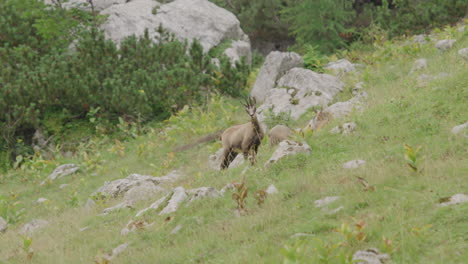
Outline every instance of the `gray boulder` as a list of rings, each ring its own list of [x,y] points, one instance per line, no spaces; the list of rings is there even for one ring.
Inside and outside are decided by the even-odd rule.
[[[413,36],[413,42],[415,43],[422,44],[426,44],[427,42],[428,36],[424,34],[419,34],[421,35],[417,35]]]
[[[279,192],[275,185],[272,184],[271,183],[265,191],[266,193],[270,195],[275,194],[277,194]]]
[[[139,37],[144,34],[146,28],[151,36],[155,36],[159,34],[154,30],[160,25],[171,33],[173,33],[177,39],[190,41],[198,40],[203,47],[205,52],[218,45],[224,40],[243,40],[242,45],[251,45],[247,35],[241,30],[239,20],[231,12],[219,7],[207,0],[176,0],[166,4],[161,4],[153,0],[135,0],[124,4],[113,5],[102,11],[102,14],[109,15],[107,20],[102,26],[107,37],[117,43],[119,43],[126,37],[134,34]]]
[[[42,228],[49,224],[49,222],[45,220],[39,219],[33,219],[32,221],[24,225],[22,229],[21,229],[19,233],[24,235],[33,233],[34,232],[37,230]]]
[[[468,61],[468,47],[466,48],[465,48],[458,50],[458,54],[465,59],[467,59]]]
[[[423,58],[419,59],[418,59],[415,61],[413,66],[411,72],[422,70],[427,68],[427,59]]]
[[[0,216],[0,233],[2,233],[6,232],[7,228],[8,230],[8,225],[6,221]]]
[[[139,186],[149,185],[148,189],[156,190],[155,186],[163,183],[172,182],[176,180],[181,175],[176,171],[174,171],[163,177],[156,177],[145,175],[136,174],[132,174],[125,178],[112,181],[113,182],[107,182],[101,187],[92,194],[91,197],[100,193],[100,194],[112,197],[116,197],[122,195],[126,193],[134,187]]]
[[[310,154],[311,150],[310,146],[305,143],[301,143],[289,140],[285,140],[280,143],[278,147],[275,151],[272,156],[265,164],[265,166],[269,166],[270,164],[275,163],[281,159],[287,156],[302,153]]]
[[[49,175],[47,179],[48,181],[52,181],[72,174],[78,171],[80,167],[74,164],[65,164],[58,167]],[[47,181],[43,181],[40,185],[44,185],[46,182]]]
[[[111,261],[112,260],[123,252],[128,248],[129,244],[130,243],[125,243],[118,246],[112,250],[111,254],[108,255],[104,257],[107,261]]]
[[[335,134],[341,134],[348,135],[355,131],[355,130],[357,126],[354,122],[348,122],[350,123],[345,123],[339,126],[334,127],[330,132],[330,133]]]
[[[361,250],[354,253],[352,260],[353,260],[353,263],[362,264],[381,264],[388,263],[390,260],[390,256],[387,254],[383,254],[379,252],[376,248],[372,248],[365,250]]]
[[[340,59],[339,61],[333,62],[328,63],[324,68],[330,70],[334,72],[335,74],[340,75],[346,74],[346,73],[355,71],[356,69],[355,65],[345,59]]]
[[[295,67],[302,67],[304,63],[301,57],[297,53],[291,52],[283,52],[273,51],[266,57],[265,61],[260,70],[255,83],[251,92],[251,95],[256,98],[258,102],[263,102],[267,95],[268,91],[276,87],[276,83],[286,72]]]
[[[350,161],[349,161],[343,164],[343,168],[346,169],[353,169],[363,166],[366,162],[363,160],[352,160]]]
[[[277,83],[277,88],[270,89],[266,96],[264,104],[258,110],[258,116],[260,121],[264,120],[266,110],[271,109],[276,115],[282,112],[290,113],[292,118],[296,120],[309,109],[315,106],[325,106],[332,101],[334,96],[343,89],[344,84],[337,78],[328,74],[321,74],[302,68],[293,68],[287,72],[284,76],[279,79]]]
[[[204,198],[216,198],[221,196],[220,192],[214,188],[212,187],[201,187],[195,189],[187,190],[188,199],[188,203],[190,203],[196,200],[198,200]]]
[[[456,40],[450,39],[444,39],[446,40],[441,40],[437,42],[436,41],[435,47],[440,50],[446,50],[452,48]]]
[[[186,190],[182,187],[178,187],[174,188],[173,193],[171,197],[168,202],[167,206],[159,213],[159,215],[168,214],[175,212],[179,207],[182,202],[186,200],[188,196],[185,191]]]

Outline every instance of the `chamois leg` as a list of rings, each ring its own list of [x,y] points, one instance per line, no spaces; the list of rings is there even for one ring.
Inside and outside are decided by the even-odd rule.
[[[226,149],[228,150],[224,150],[223,155],[223,160],[221,164],[221,169],[227,169],[232,161],[234,160],[238,153],[234,151],[231,149]]]

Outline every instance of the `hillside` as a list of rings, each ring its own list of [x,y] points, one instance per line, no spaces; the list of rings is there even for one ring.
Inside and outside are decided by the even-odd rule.
[[[265,137],[259,150],[255,167],[245,164],[225,171],[217,171],[210,168],[208,160],[222,145],[219,141],[205,143],[185,151],[173,152],[176,147],[188,144],[207,134],[248,121],[248,117],[238,100],[219,96],[212,99],[206,107],[185,108],[162,123],[145,128],[145,133],[132,137],[131,126],[121,127],[129,136],[125,141],[98,135],[83,142],[74,156],[45,160],[38,156],[0,176],[0,215],[9,222],[6,232],[0,234],[0,263],[160,263],[350,263],[355,251],[375,248],[388,255],[393,263],[464,263],[468,258],[468,203],[448,206],[439,206],[454,194],[468,194],[468,143],[465,130],[455,136],[451,129],[467,122],[468,80],[468,61],[457,52],[468,45],[468,31],[459,32],[455,26],[432,32],[431,36],[437,40],[457,39],[452,48],[444,50],[436,49],[434,40],[423,44],[413,43],[411,38],[378,43],[370,50],[353,50],[340,56],[365,64],[364,68],[341,77],[346,86],[333,102],[345,101],[353,97],[353,89],[359,81],[368,96],[360,108],[344,118],[332,120],[318,131],[293,136],[293,140],[307,143],[311,149],[310,154],[291,155],[267,167],[263,166],[275,150]],[[104,209],[119,204],[123,198],[103,197],[97,191],[105,182],[125,178],[133,173],[162,177],[175,170],[181,175],[158,184],[168,192],[179,186],[187,190],[203,187],[212,187],[219,190],[231,182],[241,183],[243,176],[248,190],[245,210],[236,210],[237,204],[232,195],[238,190],[228,190],[222,195],[182,203],[175,212],[159,215],[160,210],[150,210],[136,218],[137,213],[165,195],[164,191],[125,207],[102,215]],[[46,179],[58,165],[74,163],[80,168],[76,173],[53,180]],[[316,114],[310,110],[297,121],[287,121],[292,128],[304,128]],[[21,228],[34,219],[46,220],[47,224],[33,232],[20,233]],[[329,133],[333,128],[347,122],[354,122],[357,128],[349,134]],[[277,193],[267,194],[263,201],[254,198],[256,191],[265,189],[272,184],[278,189]],[[337,200],[322,208],[316,207],[316,200],[338,195]],[[419,150],[411,161],[405,160],[405,144]],[[343,168],[343,163],[357,159],[366,161],[363,165],[352,169]],[[121,231],[131,220],[136,230],[122,236]],[[110,258],[105,256],[124,243],[124,250]],[[415,59],[427,59],[427,65],[414,69]]]

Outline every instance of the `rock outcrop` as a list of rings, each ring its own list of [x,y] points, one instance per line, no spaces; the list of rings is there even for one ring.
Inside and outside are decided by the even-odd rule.
[[[457,40],[449,39],[444,39],[446,40],[441,40],[437,42],[436,41],[435,47],[440,50],[447,50],[453,47],[453,46],[456,41]]]
[[[266,98],[268,92],[272,89],[276,87],[276,83],[286,72],[295,67],[302,67],[304,62],[301,57],[297,53],[291,52],[282,52],[274,51],[269,54],[266,58],[264,63],[261,68],[254,85],[251,94],[259,103],[263,102]]]
[[[447,206],[460,204],[468,202],[468,195],[462,194],[456,194],[446,199],[442,199],[445,200],[438,205],[443,207],[446,206]]]
[[[302,68],[293,68],[287,72],[284,76],[279,79],[275,88],[269,90],[267,94],[263,105],[258,108],[258,117],[260,121],[264,121],[266,112],[270,109],[276,115],[283,112],[290,113],[291,117],[296,120],[309,109],[315,106],[320,106],[324,107],[333,100],[334,96],[343,89],[344,84],[336,77],[328,74],[321,74]]]
[[[299,153],[303,153],[310,154],[311,150],[310,146],[305,143],[301,143],[289,140],[283,140],[279,145],[275,152],[273,153],[271,158],[265,163],[265,166],[267,166],[278,161],[283,158],[290,155],[294,155]]]
[[[157,36],[158,34],[156,30],[160,25],[171,33],[178,39],[182,41],[188,40],[190,42],[194,40],[198,40],[202,46],[205,52],[227,40],[234,40],[230,50],[226,52],[228,56],[236,60],[241,56],[245,56],[250,62],[251,54],[249,37],[241,30],[239,20],[230,12],[214,4],[207,0],[177,0],[162,4],[153,0],[135,0],[111,5],[101,11],[101,13],[109,17],[102,26],[107,38],[108,38],[119,44],[124,38],[134,34],[139,37],[144,34],[146,28],[151,36]]]

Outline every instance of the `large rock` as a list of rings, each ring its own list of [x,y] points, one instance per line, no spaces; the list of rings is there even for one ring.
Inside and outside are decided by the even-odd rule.
[[[107,182],[101,187],[92,194],[92,196],[99,194],[112,197],[116,197],[122,195],[126,193],[134,187],[138,186],[151,185],[147,188],[154,189],[156,187],[152,187],[163,183],[172,182],[176,180],[181,175],[176,171],[174,171],[163,177],[156,177],[145,175],[136,174],[132,174],[125,178],[112,181],[113,182]]]
[[[271,158],[265,163],[265,166],[267,166],[278,161],[279,160],[287,156],[302,153],[310,154],[311,150],[310,146],[305,143],[300,143],[293,141],[289,140],[285,140],[281,142],[276,150],[273,154]]]
[[[49,222],[45,220],[39,219],[35,219],[30,222],[24,225],[22,229],[21,229],[19,233],[24,235],[33,233],[35,231],[44,227],[49,224]]]
[[[250,42],[247,35],[241,30],[239,20],[231,12],[219,7],[207,0],[176,0],[166,4],[161,4],[153,0],[136,0],[122,4],[114,5],[102,11],[101,13],[109,16],[107,20],[102,26],[106,36],[115,42],[120,43],[124,38],[134,34],[139,37],[144,34],[146,28],[152,37],[158,34],[155,29],[160,25],[171,33],[173,33],[177,39],[190,41],[198,40],[203,47],[205,52],[218,45],[224,40],[241,40],[245,42],[240,45],[248,45],[250,48]],[[247,57],[250,57],[250,52],[246,52]]]
[[[446,40],[441,40],[437,42],[436,41],[435,47],[439,49],[440,50],[446,50],[452,48],[456,40],[450,39],[444,39]]]
[[[8,225],[6,221],[0,216],[0,233],[4,233],[8,228]]]
[[[336,77],[328,74],[321,74],[302,68],[293,68],[277,81],[277,87],[270,90],[266,95],[265,102],[258,110],[258,116],[261,121],[265,119],[265,111],[272,110],[275,115],[284,112],[290,113],[292,118],[296,120],[309,109],[315,106],[325,106],[332,101],[334,96],[343,89],[344,84]]]
[[[104,209],[103,214],[107,214],[115,210],[129,208],[133,208],[134,204],[140,201],[147,200],[154,197],[157,194],[167,192],[163,187],[157,186],[150,182],[148,184],[142,185],[132,187],[129,191],[124,194],[124,198],[122,202],[114,206]]]
[[[263,102],[266,98],[268,91],[276,87],[276,83],[286,72],[295,67],[301,67],[304,63],[301,57],[297,53],[291,52],[282,52],[274,51],[269,54],[266,58],[264,63],[261,68],[251,93],[252,96],[256,98],[258,102]]]
[[[383,254],[379,252],[376,248],[372,248],[365,250],[361,250],[354,253],[352,260],[353,260],[353,263],[360,264],[380,264],[389,263],[391,257],[387,254]]]
[[[222,157],[224,149],[222,148],[215,153],[211,155],[210,154],[209,160],[208,162],[210,167],[215,170],[221,170],[221,165],[223,157]],[[245,162],[245,160],[242,153],[239,153],[236,157],[230,164],[228,168],[229,169],[237,167],[241,165]]]

